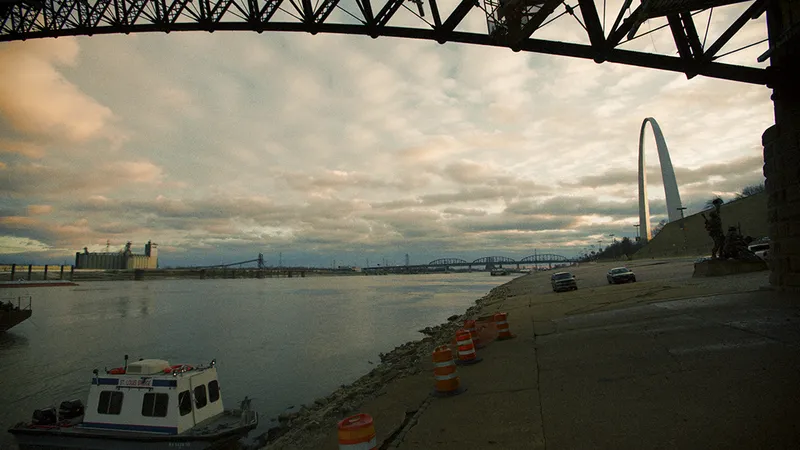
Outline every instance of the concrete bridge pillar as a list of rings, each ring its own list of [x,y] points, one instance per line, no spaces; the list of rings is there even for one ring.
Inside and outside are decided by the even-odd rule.
[[[770,70],[774,77],[770,86],[773,90],[772,99],[774,103],[775,124],[764,132],[762,139],[764,150],[764,172],[768,196],[768,209],[770,228],[769,234],[771,242],[770,255],[770,284],[780,290],[800,290],[800,82],[800,30],[800,3],[795,0],[778,0],[772,2],[767,11],[767,18],[770,48]]]

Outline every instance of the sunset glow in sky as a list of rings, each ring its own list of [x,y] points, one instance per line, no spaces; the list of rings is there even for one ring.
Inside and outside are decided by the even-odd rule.
[[[159,244],[161,266],[218,264],[252,259],[263,252],[268,264],[277,264],[281,252],[284,264],[322,266],[403,261],[407,252],[413,265],[448,256],[470,260],[484,256],[524,257],[537,252],[571,256],[611,234],[634,237],[638,214],[636,167],[639,126],[645,117],[655,117],[665,134],[687,215],[697,212],[716,194],[728,199],[747,185],[763,182],[761,135],[774,121],[770,93],[766,87],[606,63],[475,46],[389,38],[281,33],[191,33],[112,35],[0,43],[0,263],[71,264],[78,250],[105,251],[107,240],[116,251],[129,240],[138,254],[149,239]],[[667,216],[654,142],[650,134],[647,150],[653,225]],[[537,32],[535,37],[573,41],[585,32],[567,15]],[[624,48],[669,54],[675,48],[668,28],[632,42]],[[709,42],[750,4],[714,9]],[[726,48],[734,49],[767,36],[763,18],[748,24]],[[754,59],[767,48],[764,44],[726,57],[721,61],[762,67]],[[485,33],[485,17],[476,9],[460,29]],[[704,33],[707,14],[695,16]],[[652,20],[641,28],[656,28],[664,21]],[[608,11],[617,11],[619,2],[610,1]],[[458,2],[442,2],[449,11]]]

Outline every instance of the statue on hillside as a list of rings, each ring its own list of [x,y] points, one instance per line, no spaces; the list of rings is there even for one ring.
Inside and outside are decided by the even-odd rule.
[[[717,259],[718,257],[722,258],[722,252],[725,242],[725,236],[722,230],[722,225],[720,211],[723,201],[719,198],[715,198],[712,203],[714,207],[713,211],[709,214],[710,218],[706,218],[705,214],[701,214],[705,221],[705,227],[714,243],[712,250],[712,259]]]

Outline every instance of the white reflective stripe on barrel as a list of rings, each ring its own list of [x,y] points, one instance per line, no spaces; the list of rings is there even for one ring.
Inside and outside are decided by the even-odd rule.
[[[507,321],[504,321],[500,322],[496,322],[497,325],[502,325],[507,324]]]
[[[460,356],[466,355],[470,355],[475,354],[474,350],[471,350],[467,351],[459,351],[458,354]]]
[[[434,365],[435,368],[440,368],[444,367],[453,366],[455,365],[453,361],[451,360],[450,360],[446,362],[435,362]]]
[[[377,448],[377,440],[375,436],[368,442],[361,443],[355,444],[339,444],[339,450],[371,450]]]
[[[445,375],[435,375],[435,380],[439,381],[443,381],[453,379],[457,377],[459,377],[458,376],[457,372],[453,372],[453,373]]]

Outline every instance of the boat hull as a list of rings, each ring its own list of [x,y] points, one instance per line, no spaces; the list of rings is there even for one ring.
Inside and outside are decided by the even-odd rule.
[[[75,449],[96,450],[165,450],[169,449],[192,450],[211,450],[223,448],[237,441],[258,425],[258,415],[254,412],[248,411],[239,423],[216,433],[191,433],[176,435],[165,435],[92,429],[80,427],[34,427],[24,424],[19,424],[7,430],[15,436],[20,450],[71,450]],[[225,415],[229,418],[242,413],[227,410]],[[215,424],[209,423],[207,428],[215,429]]]

